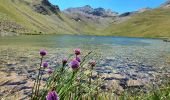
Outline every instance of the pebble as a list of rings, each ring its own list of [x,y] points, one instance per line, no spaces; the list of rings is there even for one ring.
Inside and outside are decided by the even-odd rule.
[[[24,81],[12,82],[7,83],[4,85],[17,85],[26,84],[28,82],[26,80],[22,80]]]

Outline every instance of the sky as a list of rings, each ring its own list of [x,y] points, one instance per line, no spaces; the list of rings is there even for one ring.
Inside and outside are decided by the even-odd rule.
[[[52,4],[57,5],[59,6],[61,10],[62,10],[72,7],[81,7],[85,5],[89,5],[93,7],[93,8],[102,7],[106,9],[113,9],[111,10],[115,11],[119,13],[123,13],[126,12],[139,10],[139,9],[148,7],[151,8],[155,8],[159,6],[161,4],[167,1],[165,0],[49,0]]]

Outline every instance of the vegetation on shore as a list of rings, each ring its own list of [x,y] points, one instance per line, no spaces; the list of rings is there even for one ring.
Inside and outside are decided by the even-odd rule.
[[[162,87],[157,88],[153,88],[153,90],[146,92],[148,93],[140,92],[128,91],[128,90],[119,95],[118,95],[112,91],[108,92],[103,91],[100,87],[102,86],[103,82],[98,76],[94,79],[93,73],[93,69],[96,65],[96,61],[95,60],[91,60],[93,55],[91,51],[82,59],[81,60],[79,56],[81,53],[80,49],[75,49],[74,54],[75,52],[75,55],[71,55],[67,58],[62,59],[62,66],[58,67],[56,68],[58,69],[52,69],[49,67],[47,62],[43,62],[43,58],[45,57],[47,53],[44,49],[40,51],[41,58],[41,62],[39,68],[37,79],[35,81],[32,91],[32,97],[31,95],[32,100],[40,100],[38,99],[45,100],[95,100],[169,100],[170,98],[170,90],[169,83],[168,83]],[[49,78],[45,85],[41,89],[41,73],[46,69],[48,70]],[[87,74],[83,73],[87,70],[91,71]],[[72,60],[70,62],[70,59],[74,59]]]

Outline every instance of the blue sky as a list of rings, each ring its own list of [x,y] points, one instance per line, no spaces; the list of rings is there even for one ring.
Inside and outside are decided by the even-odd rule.
[[[139,10],[137,9],[148,7],[153,8],[157,7],[161,4],[167,0],[49,0],[52,4],[59,5],[60,9],[63,10],[70,7],[80,7],[85,5],[89,5],[93,7],[93,8],[102,7],[108,9],[112,9],[114,11],[121,13],[125,12]]]

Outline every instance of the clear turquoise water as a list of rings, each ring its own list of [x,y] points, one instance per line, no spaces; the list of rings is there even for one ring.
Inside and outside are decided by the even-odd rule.
[[[157,58],[168,56],[170,55],[170,42],[163,42],[163,40],[157,39],[136,38],[121,37],[97,36],[91,36],[73,35],[37,35],[33,36],[24,36],[4,37],[0,37],[0,48],[3,46],[12,47],[16,46],[17,47],[27,47],[25,48],[33,47],[40,48],[38,49],[45,48],[50,48],[54,50],[57,48],[60,48],[66,51],[69,49],[72,51],[75,48],[80,48],[83,50],[90,50],[99,52],[103,56],[111,57],[120,56],[125,57],[127,56],[132,58],[137,56],[146,59],[144,58],[148,58],[146,60],[154,59],[156,60]]]
[[[133,46],[137,47],[150,46],[168,46],[169,44],[170,43],[166,43],[161,40],[157,39],[153,39],[137,38],[120,37],[116,37],[98,36],[86,36],[68,35],[44,35],[38,36],[39,35],[35,36],[24,36],[6,37],[0,37],[0,45],[6,45],[13,46],[11,45],[26,46],[41,46],[39,47],[61,48],[67,47],[68,48],[74,47],[87,48],[105,48],[113,46]]]
[[[82,53],[86,54],[83,51],[89,51],[93,50],[93,51],[97,52],[97,56],[93,58],[99,62],[97,63],[103,67],[110,67],[114,68],[114,72],[118,72],[124,74],[128,77],[130,77],[134,74],[138,78],[149,80],[153,78],[154,77],[149,74],[152,73],[157,73],[162,75],[165,73],[170,73],[170,42],[163,42],[163,40],[157,39],[136,38],[120,37],[95,36],[88,36],[66,35],[44,35],[38,36],[26,36],[4,37],[0,37],[0,49],[9,51],[9,54],[12,50],[14,53],[11,53],[15,55],[15,51],[17,49],[22,54],[26,56],[32,57],[32,55],[37,55],[37,54],[41,48],[44,48],[48,50],[49,56],[48,56],[51,62],[56,61],[61,62],[60,58],[65,57],[69,54],[73,53],[74,48],[80,48],[82,49]],[[27,49],[22,51],[23,50],[17,47],[24,47]],[[34,50],[30,49],[32,47],[37,47]],[[0,58],[2,54],[3,55],[4,54],[0,53]],[[2,48],[5,46],[5,49]],[[9,48],[13,48],[14,49],[9,49]],[[13,57],[11,58],[15,60]]]

